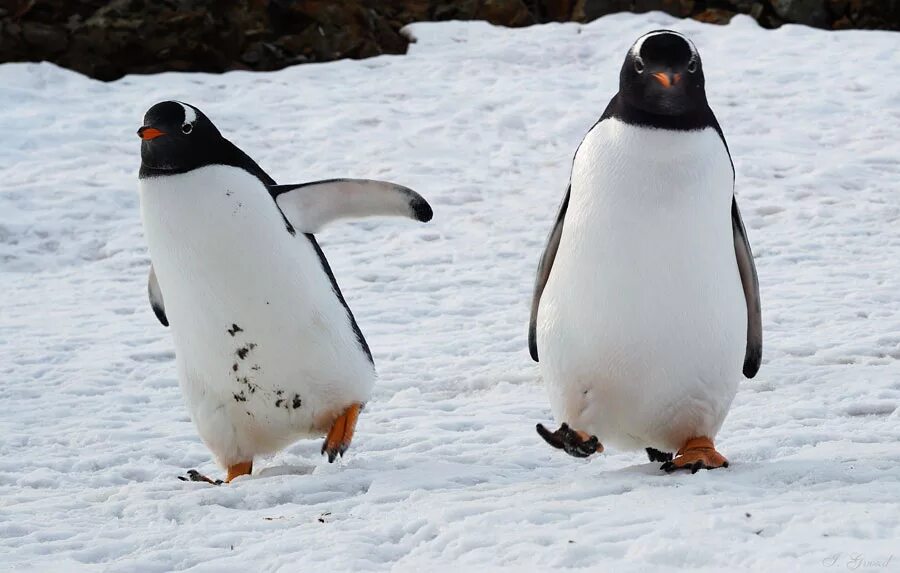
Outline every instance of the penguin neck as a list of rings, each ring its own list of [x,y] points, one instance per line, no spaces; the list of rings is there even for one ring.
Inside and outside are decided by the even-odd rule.
[[[139,179],[182,174],[210,165],[226,165],[240,168],[255,176],[265,185],[274,185],[275,181],[249,156],[226,138],[221,137],[215,146],[215,152],[188,166],[172,168],[158,168],[146,165],[142,162],[139,172]]]
[[[712,127],[722,136],[721,130],[712,111],[706,102],[690,113],[677,115],[669,115],[655,114],[644,110],[628,102],[621,94],[617,93],[609,103],[600,120],[612,117],[628,124],[668,130],[683,131],[696,131]]]

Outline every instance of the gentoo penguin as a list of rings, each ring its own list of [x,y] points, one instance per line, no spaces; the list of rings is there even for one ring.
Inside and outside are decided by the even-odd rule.
[[[227,472],[226,482],[252,471],[254,457],[281,450],[299,438],[326,435],[322,450],[331,463],[349,447],[361,406],[369,399],[376,376],[371,352],[313,234],[333,220],[355,216],[394,215],[429,221],[433,210],[421,196],[405,187],[381,181],[340,179],[279,186],[255,161],[227,139],[197,107],[176,101],[164,101],[148,109],[138,134],[141,139],[140,196],[142,221],[150,253],[149,297],[152,309],[162,324],[172,327],[180,386],[201,438]],[[190,470],[191,480],[220,483]]]
[[[575,152],[569,185],[539,265],[531,310],[529,347],[532,358],[539,362],[559,429],[551,432],[538,423],[538,433],[550,444],[580,458],[602,451],[604,442],[626,449],[645,448],[652,461],[664,461],[663,470],[727,467],[728,463],[712,443],[728,412],[742,374],[751,379],[760,368],[762,345],[760,298],[755,264],[734,195],[734,169],[722,131],[707,102],[701,58],[691,40],[676,32],[659,29],[640,37],[631,47],[621,68],[619,90]]]

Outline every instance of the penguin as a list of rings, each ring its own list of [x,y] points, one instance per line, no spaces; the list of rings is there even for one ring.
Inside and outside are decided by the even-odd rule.
[[[434,211],[425,199],[411,189],[389,182],[354,179],[335,179],[279,186],[257,163],[224,136],[199,108],[179,101],[163,101],[149,108],[137,133],[141,140],[140,211],[151,260],[148,289],[151,308],[160,322],[172,330],[179,384],[200,437],[226,472],[225,482],[252,472],[254,458],[283,449],[300,438],[326,436],[321,450],[332,463],[349,448],[360,411],[371,395],[376,376],[372,354],[314,234],[336,219],[379,215],[407,217],[427,223]],[[221,483],[190,469],[187,480]]]
[[[640,37],[628,51],[620,71],[619,90],[575,151],[569,183],[538,267],[532,301],[528,338],[531,359],[538,362],[559,428],[553,432],[539,423],[536,431],[549,444],[579,458],[602,452],[606,443],[622,449],[642,449],[667,472],[727,467],[729,461],[715,449],[714,439],[726,417],[742,376],[753,378],[760,368],[762,353],[761,304],[755,263],[734,193],[735,174],[727,142],[706,98],[702,60],[693,42],[678,32],[657,29]]]

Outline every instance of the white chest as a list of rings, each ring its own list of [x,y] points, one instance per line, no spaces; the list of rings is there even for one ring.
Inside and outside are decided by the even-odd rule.
[[[247,330],[236,318],[268,323],[280,317],[296,319],[310,303],[310,298],[328,301],[328,291],[317,292],[319,266],[311,247],[304,238],[289,235],[280,213],[262,185],[256,178],[242,170],[223,166],[209,166],[185,174],[141,180],[141,213],[150,252],[165,300],[166,310],[177,339],[182,333],[203,334],[206,328],[222,330],[221,320],[231,320]],[[274,304],[280,312],[266,310]]]
[[[727,153],[717,133],[711,129],[699,132],[674,132],[634,127],[613,119],[601,122],[586,137],[574,160],[571,183],[571,195],[557,255],[541,301],[538,317],[538,341],[543,372],[557,411],[573,421],[573,411],[584,412],[584,392],[603,391],[608,408],[617,412],[602,412],[608,421],[618,414],[628,416],[646,410],[655,412],[659,403],[678,401],[686,393],[709,397],[714,402],[730,403],[740,372],[746,340],[746,309],[734,252],[730,213],[734,180]]]

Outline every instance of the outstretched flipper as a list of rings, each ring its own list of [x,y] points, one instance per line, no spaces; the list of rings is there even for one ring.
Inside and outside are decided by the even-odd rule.
[[[601,453],[604,449],[597,436],[590,436],[584,432],[571,429],[566,423],[562,424],[559,429],[554,432],[550,432],[546,427],[539,423],[536,426],[537,433],[549,444],[555,448],[564,450],[565,452],[574,457],[584,458],[596,453]]]
[[[747,340],[743,373],[748,378],[753,378],[760,368],[762,355],[762,333],[761,306],[757,273],[753,257],[739,210],[735,199],[733,199],[732,210],[732,221],[734,244],[738,267],[747,306]]]
[[[148,294],[152,310],[162,325],[168,327],[169,323],[166,314],[162,294],[153,266],[151,264],[148,280]]]
[[[302,233],[316,233],[330,222],[340,219],[375,216],[402,216],[425,222],[431,220],[433,213],[432,208],[423,197],[411,189],[389,182],[358,179],[334,179],[293,185],[268,185],[268,190],[291,225]]]

